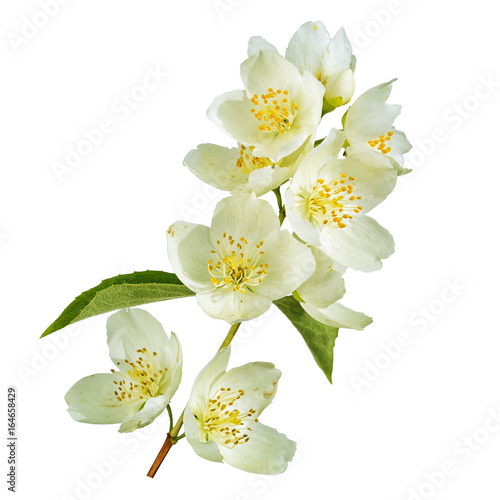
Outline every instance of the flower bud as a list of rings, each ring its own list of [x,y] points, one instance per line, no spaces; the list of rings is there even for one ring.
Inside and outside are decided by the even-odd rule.
[[[339,74],[335,79],[330,78],[326,84],[325,100],[333,107],[338,107],[347,104],[351,99],[354,93],[355,88],[355,84],[353,72],[351,69],[346,69]]]

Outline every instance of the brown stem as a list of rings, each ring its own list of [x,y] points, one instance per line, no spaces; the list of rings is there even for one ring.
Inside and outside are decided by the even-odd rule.
[[[172,429],[167,435],[166,439],[147,475],[149,477],[153,478],[172,446],[176,444],[178,440],[177,436],[183,424],[184,411],[183,411],[174,427]],[[241,323],[232,325],[219,349],[219,350],[226,347],[230,344],[239,328]]]
[[[173,445],[172,438],[169,432],[162,447],[150,469],[146,476],[153,478],[169,451]]]

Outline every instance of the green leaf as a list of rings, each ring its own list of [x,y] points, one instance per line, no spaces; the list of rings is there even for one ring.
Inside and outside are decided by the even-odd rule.
[[[81,294],[64,310],[57,320],[47,328],[41,337],[44,337],[69,325],[87,318],[112,311],[144,304],[196,295],[180,281],[175,274],[159,271],[144,271],[114,277],[104,280],[97,286]]]
[[[324,324],[317,321],[307,314],[298,301],[292,296],[288,296],[273,302],[280,310],[288,318],[303,337],[317,364],[326,376],[330,383],[332,383],[333,359],[334,354],[333,351],[339,329]]]

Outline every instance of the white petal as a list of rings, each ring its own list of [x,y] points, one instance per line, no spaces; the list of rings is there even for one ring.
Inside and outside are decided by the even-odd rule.
[[[254,418],[258,418],[261,413],[272,401],[276,393],[278,381],[281,376],[281,371],[276,369],[274,365],[270,363],[258,362],[253,362],[230,370],[220,378],[212,388],[212,397],[214,397],[216,392],[222,388],[226,389],[230,388],[233,393],[243,389],[244,394],[240,399],[236,400],[231,408],[239,410],[241,414],[245,414],[251,410],[255,410]]]
[[[218,203],[215,209],[211,227],[212,230],[211,235],[213,245],[217,245],[217,240],[222,240],[224,232],[231,236],[238,242],[242,236],[246,239],[251,247],[266,239],[271,234],[279,231],[279,220],[271,205],[267,201],[258,199],[253,192],[248,194],[241,194],[225,198]]]
[[[232,191],[247,184],[248,178],[237,165],[237,161],[239,157],[239,150],[236,148],[227,148],[212,144],[201,144],[194,150],[190,151],[184,160],[184,165],[195,175],[204,182],[219,189],[227,191]]]
[[[177,390],[180,384],[182,376],[182,367],[183,359],[181,346],[178,338],[173,331],[168,341],[168,345],[166,346],[167,352],[167,358],[165,367],[168,368],[166,373],[159,388],[159,393],[165,397],[168,404]]]
[[[248,290],[244,293],[239,290],[233,291],[232,288],[217,289],[213,293],[199,294],[196,297],[199,304],[206,314],[216,319],[221,319],[226,321],[230,324],[251,320],[261,315],[271,307],[272,301],[270,298]]]
[[[314,137],[310,136],[302,145],[291,154],[286,157],[281,159],[277,164],[271,166],[258,169],[250,173],[248,184],[243,188],[246,192],[253,191],[258,197],[280,186],[294,175],[303,158],[312,150],[314,143]]]
[[[321,245],[320,237],[320,233],[307,219],[307,198],[305,198],[300,194],[294,195],[290,186],[285,193],[285,202],[287,218],[292,226],[293,229],[302,240],[312,245],[317,246]]]
[[[267,264],[267,274],[260,284],[252,288],[257,294],[265,296],[274,301],[291,293],[313,274],[315,267],[315,260],[309,248],[295,239],[288,231],[284,230],[274,236],[273,238],[266,241],[263,247],[264,254],[261,262]]]
[[[373,219],[364,215],[360,215],[348,221],[345,228],[328,227],[321,231],[321,249],[333,259],[344,265],[357,270],[368,272],[377,270],[382,267],[381,260],[390,256],[394,251],[394,241],[390,233]]]
[[[235,90],[221,95],[217,97],[207,111],[207,117],[211,120],[230,136],[237,140],[238,142],[253,145],[264,145],[272,141],[273,136],[259,130],[259,123],[250,111],[254,106],[250,101],[246,92],[242,90]]]
[[[387,156],[377,152],[368,150],[361,153],[353,154],[329,164],[318,172],[319,177],[328,181],[337,177],[343,173],[354,178],[352,182],[354,186],[354,195],[363,197],[358,202],[363,208],[363,213],[367,213],[384,200],[393,190],[395,186],[397,178],[397,174],[390,160]]]
[[[213,289],[207,263],[211,256],[212,244],[210,234],[210,228],[205,226],[182,221],[176,221],[167,232],[168,255],[171,266],[178,277],[188,288],[198,293],[210,291]]]
[[[260,196],[278,187],[288,180],[292,176],[294,164],[292,164],[286,167],[275,165],[257,169],[250,173],[248,183],[240,190],[247,192],[254,192],[256,196]]]
[[[394,134],[391,139],[387,145],[391,147],[391,151],[386,154],[393,160],[393,165],[396,169],[399,175],[406,174],[412,170],[403,168],[404,160],[403,155],[411,150],[412,146],[403,132],[393,128],[392,130]]]
[[[212,387],[222,376],[226,371],[230,356],[231,350],[230,346],[219,350],[214,357],[200,372],[195,380],[190,398],[188,404],[192,411],[203,411],[207,405],[210,397]]]
[[[240,72],[243,83],[250,95],[257,94],[267,93],[269,88],[287,90],[290,92],[290,96],[295,99],[296,91],[302,88],[302,78],[299,70],[282,56],[275,52],[267,50],[263,50],[250,57],[241,64]]]
[[[262,37],[258,36],[252,36],[249,40],[247,53],[249,57],[257,53],[261,50],[270,50],[279,53],[275,46],[270,43]]]
[[[119,428],[119,432],[123,433],[127,433],[146,426],[153,422],[157,416],[159,416],[165,409],[170,400],[163,396],[157,396],[147,400],[143,408],[131,418],[125,420]]]
[[[318,125],[321,119],[322,105],[322,100],[324,96],[325,90],[324,86],[309,72],[305,72],[301,81],[301,87],[297,91],[295,95],[290,94],[298,106],[299,110],[293,124],[293,128],[306,128],[310,129],[307,135],[311,135]]]
[[[345,141],[345,136],[343,132],[336,129],[333,127],[320,144],[311,151],[303,161],[303,166],[308,165],[307,169],[300,169],[303,171],[303,175],[307,175],[315,183],[317,178],[312,179],[311,176],[314,177],[313,170],[333,161],[337,159]]]
[[[122,310],[109,317],[107,323],[107,340],[110,356],[119,369],[126,372],[129,368],[125,360],[135,362],[139,356],[144,356],[138,353],[139,349],[146,348],[154,363],[158,368],[172,370],[176,367],[173,363],[180,365],[183,359],[179,355],[179,345],[176,337],[169,338],[162,326],[153,316],[146,311],[136,308]]]
[[[340,72],[350,68],[352,57],[352,47],[346,35],[344,28],[342,26],[328,44],[325,56],[321,65],[322,82],[332,77],[336,78]]]
[[[123,375],[116,373],[110,373],[108,374],[97,374],[86,377],[82,379],[72,386],[66,395],[65,399],[69,407],[68,412],[74,420],[81,422],[96,424],[112,424],[121,422],[131,415],[135,414],[144,402],[139,402],[129,403],[125,401],[119,402],[114,393],[116,385],[112,382],[118,382],[123,379]]]
[[[319,76],[318,71],[320,70],[323,58],[326,54],[328,45],[330,41],[330,36],[322,22],[307,22],[300,27],[290,40],[286,53],[286,59],[293,63],[302,73],[307,70],[315,76]]]
[[[252,426],[252,431],[247,431],[250,438],[248,442],[238,444],[231,449],[220,445],[219,449],[225,462],[239,469],[249,472],[271,475],[282,473],[286,470],[288,463],[292,460],[296,450],[296,443],[290,440],[283,434],[270,427],[255,422]]]
[[[277,162],[283,158],[293,153],[302,146],[304,145],[308,138],[315,130],[319,121],[310,120],[311,125],[301,128],[294,126],[285,133],[281,134],[277,133],[269,143],[262,145],[255,145],[254,154],[258,156],[263,156],[268,158],[274,162]]]
[[[393,80],[372,88],[360,96],[350,107],[345,118],[344,129],[349,146],[348,152],[356,152],[361,148],[365,148],[369,140],[375,139],[391,130],[394,121],[401,111],[401,105],[386,104],[387,99],[391,93]]]
[[[338,328],[346,328],[358,330],[362,330],[367,326],[372,323],[372,319],[362,313],[354,311],[338,303],[335,303],[324,309],[319,309],[307,303],[301,303],[302,306],[309,315],[321,323]]]
[[[341,299],[345,292],[344,280],[342,278],[341,273],[336,270],[337,264],[321,250],[313,247],[311,250],[316,261],[316,267],[312,276],[302,285],[296,290],[303,301],[317,308],[324,308]]]
[[[215,462],[222,462],[222,456],[219,451],[217,444],[213,441],[210,440],[202,442],[200,439],[198,426],[195,418],[188,405],[184,415],[184,428],[187,440],[197,455],[207,460]]]

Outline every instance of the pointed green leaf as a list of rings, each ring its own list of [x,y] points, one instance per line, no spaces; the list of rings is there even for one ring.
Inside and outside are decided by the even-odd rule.
[[[288,296],[273,302],[280,310],[288,318],[303,337],[317,364],[325,374],[330,383],[332,383],[333,359],[334,354],[333,351],[339,329],[324,324],[317,321],[307,314],[298,301],[292,296]]]
[[[175,274],[159,271],[144,271],[114,277],[105,280],[99,285],[81,294],[64,310],[57,320],[48,327],[42,335],[42,338],[71,324],[90,317],[120,309],[156,302],[196,295],[180,281]]]

